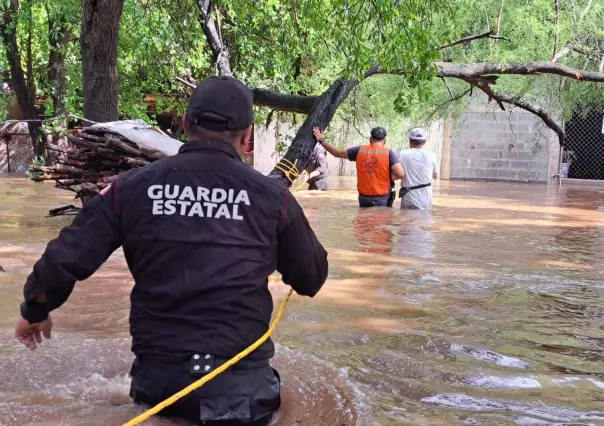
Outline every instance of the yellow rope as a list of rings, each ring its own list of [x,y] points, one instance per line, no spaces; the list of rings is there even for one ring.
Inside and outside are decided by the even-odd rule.
[[[133,426],[138,425],[159,412],[200,387],[235,364],[255,350],[267,340],[274,331],[283,314],[285,307],[293,292],[291,288],[280,306],[278,311],[273,321],[265,334],[260,337],[257,341],[225,363],[210,373],[145,412],[137,417],[121,426]]]
[[[308,179],[305,178],[298,187],[295,188],[292,192],[294,193],[298,191],[306,184]],[[304,176],[308,173],[304,172],[303,173],[302,175]]]
[[[292,162],[284,158],[283,157],[275,167],[277,169],[284,173],[285,177],[292,183],[297,179],[299,175],[299,171],[296,165],[297,164]]]

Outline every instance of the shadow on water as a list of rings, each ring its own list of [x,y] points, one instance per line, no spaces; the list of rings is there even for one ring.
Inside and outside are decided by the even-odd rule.
[[[604,191],[596,189],[550,188],[545,186],[449,182],[437,184],[435,206],[428,212],[381,208],[359,210],[352,179],[334,179],[329,192],[300,192],[296,195],[329,254],[331,276],[314,300],[294,296],[274,337],[278,344],[276,362],[284,381],[284,404],[274,423],[278,425],[463,425],[604,425],[604,321],[603,248]],[[66,194],[46,186],[16,181],[0,181],[0,206],[0,263],[7,272],[0,274],[0,334],[3,338],[0,347],[0,425],[120,424],[139,412],[127,398],[130,356],[127,318],[131,283],[121,251],[87,282],[78,284],[71,300],[55,314],[57,338],[32,355],[10,340],[10,328],[17,314],[22,282],[45,245],[65,222],[42,218],[47,209],[68,201]],[[277,305],[288,290],[281,282],[269,283]],[[149,424],[168,425],[174,422],[155,419]]]

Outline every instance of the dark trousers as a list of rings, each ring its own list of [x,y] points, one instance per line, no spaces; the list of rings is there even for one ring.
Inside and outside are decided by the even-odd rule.
[[[325,179],[320,179],[315,181],[309,182],[308,190],[317,190],[326,191],[328,188],[328,183],[327,179],[323,178]]]
[[[267,362],[260,362],[260,367],[252,361],[241,360],[242,365],[237,364],[208,382],[198,389],[160,412],[160,416],[181,418],[196,424],[214,426],[263,426],[269,423],[273,414],[280,407],[280,380],[277,372]],[[136,359],[131,370],[132,380],[130,395],[136,403],[153,406],[166,399],[203,376],[191,374],[191,361],[180,364],[172,364],[155,360],[151,361],[147,359],[143,361]],[[216,359],[215,368],[227,361]]]
[[[359,194],[359,206],[363,208],[372,207],[388,206],[389,196],[367,196]]]

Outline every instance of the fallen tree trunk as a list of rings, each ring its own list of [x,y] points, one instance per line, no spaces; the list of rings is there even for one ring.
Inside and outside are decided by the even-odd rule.
[[[341,103],[343,102],[352,90],[359,82],[355,80],[347,80],[339,78],[319,97],[310,113],[302,125],[298,130],[291,144],[283,158],[287,161],[281,163],[269,173],[270,177],[275,179],[287,186],[291,186],[291,181],[282,170],[282,168],[289,169],[289,164],[294,164],[299,172],[306,168],[316,143],[312,130],[316,126],[323,130],[328,126]]]

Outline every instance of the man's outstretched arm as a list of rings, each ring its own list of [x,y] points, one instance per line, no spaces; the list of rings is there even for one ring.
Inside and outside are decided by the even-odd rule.
[[[50,242],[42,256],[35,265],[24,286],[24,301],[21,306],[22,319],[17,322],[15,333],[19,340],[31,349],[36,349],[36,342],[41,343],[40,331],[49,337],[52,324],[49,320],[49,313],[63,304],[72,292],[76,281],[84,280],[93,274],[122,242],[121,228],[116,211],[117,207],[115,186],[104,194],[94,197],[75,218],[72,224],[62,229],[58,237]]]
[[[332,145],[325,140],[324,135],[318,127],[315,127],[313,130],[314,138],[318,141],[325,150],[337,158],[348,159],[348,155],[346,149],[340,149]]]

